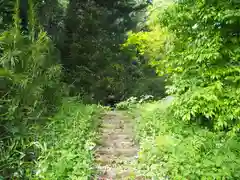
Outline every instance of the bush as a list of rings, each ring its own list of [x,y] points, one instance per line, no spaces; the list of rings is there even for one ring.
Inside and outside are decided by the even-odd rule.
[[[35,157],[27,157],[28,151],[32,147],[31,142],[35,141],[35,136],[32,130],[39,125],[44,124],[49,116],[56,111],[62,100],[63,85],[60,81],[61,77],[61,65],[57,64],[58,58],[56,50],[52,42],[45,32],[41,30],[35,22],[32,2],[30,0],[29,23],[29,31],[26,35],[21,32],[19,13],[19,1],[16,1],[16,5],[14,19],[14,23],[12,27],[0,34],[0,98],[0,117],[0,174],[7,178],[11,178],[15,174],[26,174],[25,169],[33,164],[34,164]]]
[[[239,117],[240,113],[239,103],[240,99],[239,83],[240,77],[239,59],[240,55],[239,41],[239,13],[238,9],[239,5],[239,1],[221,1],[217,0],[211,1],[205,1],[199,0],[193,1],[185,0],[177,2],[173,5],[168,7],[164,13],[160,16],[161,24],[171,32],[175,38],[172,45],[172,49],[168,52],[166,57],[160,62],[161,66],[158,66],[158,70],[168,74],[172,85],[167,89],[170,93],[179,95],[179,97],[175,104],[174,116],[178,119],[182,119],[185,121],[190,121],[199,122],[215,130],[222,130],[231,131],[234,133],[238,131],[240,126],[240,121]]]
[[[61,179],[69,179],[74,180],[81,179],[86,180],[91,178],[94,172],[93,155],[92,151],[95,146],[95,142],[97,135],[97,130],[99,123],[98,119],[101,111],[101,108],[96,105],[84,105],[71,99],[65,99],[63,104],[59,111],[51,120],[43,131],[39,133],[39,144],[43,147],[39,156],[37,164],[35,171],[35,178],[56,180]]]
[[[140,79],[139,79],[134,86],[133,85],[131,92],[130,90],[130,95],[134,96],[139,97],[145,94],[150,94],[155,97],[153,98],[156,99],[160,99],[164,97],[165,95],[165,87],[164,78],[160,77],[148,77]]]
[[[117,109],[122,110],[127,110],[135,108],[137,105],[145,102],[150,101],[154,98],[152,95],[144,95],[140,96],[140,98],[135,97],[131,97],[125,101],[123,101],[117,104],[116,107]]]
[[[174,119],[167,109],[165,102],[157,103],[150,103],[144,104],[135,112],[140,112],[140,118],[137,122],[136,130],[137,132],[137,138],[140,143],[140,148],[138,164],[138,169],[147,177],[155,178],[166,177],[170,179],[240,179],[240,141],[239,137],[232,137],[226,136],[226,134],[222,132],[212,132],[206,129],[203,129],[197,125],[190,125],[179,120]]]

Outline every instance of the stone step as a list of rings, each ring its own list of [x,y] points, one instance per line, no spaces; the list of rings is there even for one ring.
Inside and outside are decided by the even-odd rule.
[[[101,127],[107,128],[116,127],[124,127],[125,125],[126,124],[122,122],[118,122],[106,121],[108,122],[104,122]]]
[[[98,165],[98,175],[96,180],[143,180],[143,178],[138,178],[141,177],[136,175],[137,171],[134,166],[137,160],[136,158],[138,154],[138,146],[134,142],[134,127],[132,119],[129,119],[128,116],[119,111],[110,111],[112,112],[107,112],[102,120],[101,128],[100,129],[101,137],[98,142],[99,146],[96,148],[95,155],[95,160]]]
[[[129,157],[121,156],[107,155],[103,155],[105,156],[101,156],[95,157],[96,164],[97,162],[100,165],[108,165],[112,167],[116,165],[119,165],[130,164],[130,163],[135,161],[136,160],[136,156]]]
[[[117,129],[109,130],[103,129],[105,130],[101,130],[102,135],[102,139],[103,139],[109,136],[119,137],[120,138],[124,136],[126,137],[126,135],[129,137],[133,138],[134,136],[132,134],[133,130],[127,130]]]
[[[121,128],[116,128],[114,129],[101,129],[100,131],[104,134],[112,134],[115,133],[113,134],[121,133],[125,133],[125,130]]]
[[[104,121],[101,125],[100,127],[107,128],[122,127],[133,127],[133,124],[131,122],[127,122],[117,121],[107,120],[109,121]]]
[[[123,141],[119,141],[119,139],[114,139],[116,140],[108,141],[101,141],[102,146],[106,147],[110,147],[123,148],[131,148],[135,146],[135,143],[132,141],[127,140]]]
[[[116,167],[102,166],[98,166],[97,168],[99,173],[99,175],[98,173],[99,178],[108,178],[112,180],[116,180],[120,178],[121,179],[123,178],[125,180],[129,179],[132,175],[132,177],[135,176],[134,170],[126,167]]]
[[[102,155],[106,155],[104,154],[110,155],[114,155],[119,156],[124,155],[125,157],[129,157],[137,155],[138,149],[136,147],[126,148],[122,148],[106,147],[101,147],[96,150],[97,154]]]
[[[121,133],[115,134],[116,133],[112,134],[102,134],[102,140],[106,140],[104,141],[111,140],[118,140],[116,139],[121,140],[126,140],[133,141],[132,137],[125,133]]]

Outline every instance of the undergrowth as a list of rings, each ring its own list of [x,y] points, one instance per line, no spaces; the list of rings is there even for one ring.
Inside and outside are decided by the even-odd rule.
[[[145,102],[148,102],[153,100],[153,96],[151,95],[143,95],[138,98],[139,97],[133,97],[133,96],[124,101],[120,102],[117,105],[116,103],[116,108],[119,110],[128,110],[132,109],[132,110],[136,108],[136,106]]]
[[[80,179],[84,180],[90,179],[94,172],[93,156],[92,151],[95,146],[95,142],[97,135],[97,130],[99,123],[98,119],[101,111],[101,108],[96,105],[85,105],[72,100],[68,99],[64,101],[63,105],[60,110],[50,121],[50,122],[41,133],[39,142],[42,151],[37,163],[37,166],[35,175],[36,179],[45,179],[53,180],[66,179],[76,180]]]
[[[62,68],[58,61],[59,55],[51,39],[43,29],[38,24],[35,18],[34,5],[33,1],[29,0],[29,23],[28,32],[22,32],[21,22],[19,15],[20,0],[16,0],[13,17],[13,24],[9,24],[9,28],[0,33],[0,178],[13,179],[26,179],[35,163],[39,150],[35,147],[33,142],[38,141],[38,137],[35,133],[43,129],[35,129],[47,123],[47,118],[55,113],[60,105],[65,91],[64,85],[61,81],[62,73]]]
[[[35,179],[52,180],[67,179],[71,180],[82,179],[88,179],[93,175],[94,171],[93,156],[92,151],[95,146],[94,142],[97,137],[98,120],[102,108],[95,105],[85,105],[76,101],[74,98],[68,98],[63,101],[63,105],[59,108],[58,112],[52,117],[48,118],[47,124],[33,124],[29,130],[28,135],[32,134],[32,137],[26,137],[26,141],[23,137],[15,138],[15,142],[10,142],[8,148],[2,149],[1,156],[1,161],[5,160],[13,163],[12,166],[9,165],[4,169],[4,174],[0,173],[0,179],[29,179],[33,180]],[[13,172],[8,172],[9,176],[7,176],[7,170],[13,166],[14,166]]]
[[[9,24],[9,28],[0,33],[0,179],[11,179],[28,180],[41,179],[46,180],[89,179],[94,172],[93,163],[92,150],[96,136],[96,129],[98,125],[97,117],[102,109],[95,105],[85,105],[79,102],[75,99],[66,99],[62,101],[63,97],[69,94],[67,85],[62,82],[63,75],[59,52],[51,39],[38,22],[36,18],[35,7],[36,3],[31,0],[28,1],[29,9],[29,21],[27,30],[23,32],[22,29],[20,15],[20,7],[21,1],[17,0],[14,4],[13,24]]]
[[[240,179],[240,139],[236,136],[233,137],[227,136],[225,132],[214,132],[194,124],[190,124],[173,118],[168,109],[165,101],[160,101],[158,102],[146,103],[134,107],[138,108],[131,112],[136,116],[136,129],[137,135],[136,139],[140,142],[140,151],[137,166],[142,175],[146,177],[158,179],[164,177],[168,179],[180,180],[189,179],[193,180],[204,179]]]

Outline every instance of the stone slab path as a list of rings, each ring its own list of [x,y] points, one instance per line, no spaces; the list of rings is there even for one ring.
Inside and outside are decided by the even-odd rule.
[[[138,146],[134,142],[133,124],[134,122],[122,112],[118,111],[109,111],[104,115],[101,129],[101,133],[102,133],[100,142],[95,154],[98,173],[96,180],[144,180],[143,176],[139,178],[133,164],[137,160]]]

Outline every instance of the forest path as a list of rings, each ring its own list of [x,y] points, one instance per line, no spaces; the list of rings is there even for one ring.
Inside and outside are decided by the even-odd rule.
[[[109,111],[104,114],[103,120],[101,128],[101,134],[102,132],[100,143],[96,151],[96,160],[98,172],[97,180],[142,180],[145,178],[137,177],[135,168],[134,167],[134,163],[137,159],[138,147],[134,142],[134,130],[133,132],[134,125],[134,121],[129,118],[124,112],[116,111]]]

